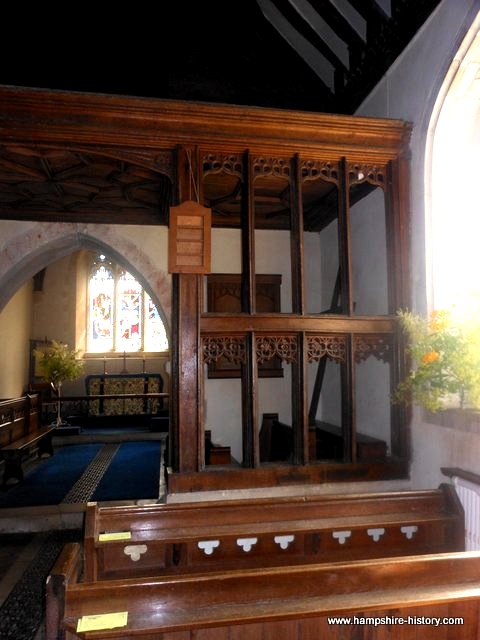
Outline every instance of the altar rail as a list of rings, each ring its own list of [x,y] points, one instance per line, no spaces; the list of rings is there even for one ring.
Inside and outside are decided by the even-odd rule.
[[[223,570],[244,567],[270,566],[456,551],[464,550],[463,510],[452,486],[446,484],[433,490],[333,496],[260,499],[140,506],[100,506],[96,503],[87,504],[84,542],[85,574],[88,581],[211,570]]]
[[[143,410],[140,415],[154,417],[165,414],[165,410],[161,408],[165,400],[169,400],[170,394],[166,393],[117,393],[115,394],[108,394],[81,396],[62,396],[59,398],[44,398],[42,401],[41,419],[43,424],[49,422],[54,414],[56,414],[58,401],[60,400],[61,408],[61,415],[66,418],[80,420],[85,419],[90,421],[107,417],[113,419],[119,416],[124,416],[129,415],[121,412],[121,403],[136,400],[141,402]],[[90,411],[89,407],[91,403],[102,403],[113,399],[116,402],[120,412],[116,414],[110,414],[107,416]]]
[[[96,397],[97,399],[88,403],[88,414],[93,416],[108,415],[127,415],[158,414],[163,408],[163,400],[159,398],[145,397],[150,394],[163,392],[164,385],[162,376],[158,373],[116,374],[108,374],[90,374],[85,377],[85,387],[87,395]]]
[[[253,569],[151,578],[130,579],[80,583],[81,557],[79,544],[74,543],[66,546],[47,580],[46,640],[82,638],[86,640],[118,640],[126,638],[176,640],[227,640],[308,639],[355,640],[359,638],[381,638],[385,640],[424,638],[435,639],[451,637],[479,639],[480,585],[480,553],[458,553],[298,566]],[[77,632],[79,620],[113,612],[124,612],[126,619],[121,627]],[[352,620],[350,624],[329,623],[328,616],[356,616],[356,620],[371,619],[370,626]],[[420,622],[426,619],[439,619],[439,624]]]

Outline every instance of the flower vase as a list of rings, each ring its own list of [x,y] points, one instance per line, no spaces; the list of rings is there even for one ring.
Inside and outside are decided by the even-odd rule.
[[[55,424],[57,428],[62,426],[63,422],[62,423],[61,412],[61,391],[62,383],[63,382],[59,381],[56,386],[56,390],[58,398],[57,403],[57,416],[56,420],[54,424]]]

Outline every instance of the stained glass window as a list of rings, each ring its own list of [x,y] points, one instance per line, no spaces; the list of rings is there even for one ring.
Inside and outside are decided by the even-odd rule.
[[[99,255],[93,262],[88,284],[89,290],[88,350],[92,352],[125,351],[131,352],[144,351],[163,351],[168,349],[168,341],[165,328],[158,311],[151,298],[136,279],[130,273],[111,262],[105,255]]]

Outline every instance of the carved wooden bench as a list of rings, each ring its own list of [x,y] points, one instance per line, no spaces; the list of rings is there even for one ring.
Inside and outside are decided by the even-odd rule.
[[[39,411],[38,396],[28,396],[0,402],[0,455],[6,463],[3,475],[3,486],[11,478],[21,481],[23,477],[22,461],[33,448],[37,448],[39,457],[44,454],[53,455],[52,437],[55,427],[49,426],[39,427]]]
[[[79,544],[69,544],[63,551],[47,580],[46,640],[55,640],[59,638],[93,640],[132,638],[174,640],[197,637],[207,640],[282,638],[293,640],[324,637],[334,640],[353,640],[360,637],[391,638],[444,638],[449,637],[478,638],[478,623],[480,608],[480,552],[457,553],[334,563],[202,573],[187,575],[80,583],[81,557]],[[356,620],[370,619],[370,630],[361,622],[349,624],[330,624],[327,616],[356,616]],[[425,624],[426,617],[449,622],[438,636],[435,623]],[[113,627],[112,613],[116,614],[117,628],[100,629],[104,614],[111,614],[107,626]],[[90,623],[90,631],[77,631],[79,625]],[[373,631],[377,622],[383,629]]]
[[[464,533],[463,510],[452,487],[447,484],[435,490],[315,497],[240,500],[185,504],[103,507],[93,502],[87,505],[84,547],[86,577],[89,581],[205,570],[223,570],[231,568],[284,565],[464,550]]]

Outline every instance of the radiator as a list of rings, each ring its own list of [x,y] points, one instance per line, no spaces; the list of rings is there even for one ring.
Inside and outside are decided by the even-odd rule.
[[[454,476],[453,482],[458,496],[464,509],[465,515],[465,542],[466,550],[480,550],[480,486],[465,479]]]

